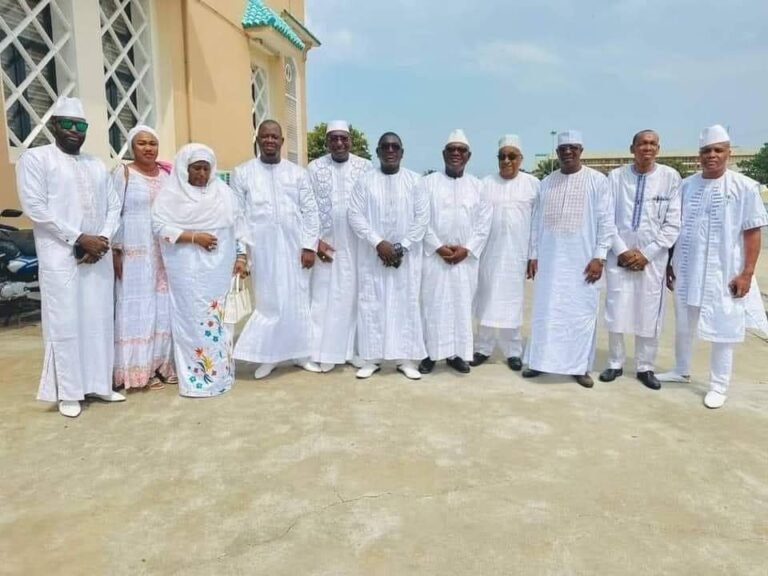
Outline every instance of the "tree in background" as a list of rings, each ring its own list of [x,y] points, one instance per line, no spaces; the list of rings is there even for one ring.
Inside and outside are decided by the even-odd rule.
[[[755,156],[754,158],[745,160],[739,162],[738,166],[745,175],[759,182],[764,185],[768,185],[768,143],[765,143]]]
[[[325,142],[327,123],[318,123],[307,135],[307,140],[308,160],[312,161],[328,153],[326,149]],[[371,155],[369,151],[367,139],[363,132],[350,125],[351,145],[351,153],[366,159],[371,159]]]
[[[539,162],[536,166],[531,172],[532,175],[541,180],[555,170],[559,170],[560,166],[558,159],[544,159],[539,161]]]
[[[668,160],[662,159],[663,160],[658,160],[658,164],[669,166],[678,172],[682,178],[686,178],[695,172],[684,165],[681,161],[673,159]]]

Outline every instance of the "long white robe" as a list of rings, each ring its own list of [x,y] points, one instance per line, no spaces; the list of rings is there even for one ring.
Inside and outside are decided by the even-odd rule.
[[[497,174],[485,178],[482,182],[482,193],[493,206],[493,216],[488,241],[480,259],[478,288],[475,301],[476,319],[480,326],[495,328],[519,328],[523,322],[523,312],[524,292],[533,212],[540,184],[538,179],[521,171],[514,179],[506,180]]]
[[[345,163],[335,162],[329,154],[309,163],[308,173],[318,206],[320,225],[320,239],[334,247],[333,262],[316,261],[311,277],[311,319],[312,323],[311,350],[311,359],[317,362],[340,364],[352,359],[354,353],[357,297],[357,281],[356,258],[357,239],[350,227],[347,215],[350,197],[355,184],[364,173],[371,169],[370,161],[351,154]]]
[[[162,259],[159,242],[152,229],[151,206],[168,179],[168,174],[161,170],[157,176],[152,177],[146,176],[135,170],[129,169],[127,187],[125,180],[125,171],[121,166],[113,173],[112,186],[122,199],[122,223],[112,245],[121,247],[123,256],[122,279],[115,282],[115,356],[114,385],[134,388],[146,386],[157,371],[165,378],[175,375],[173,359],[170,321],[168,280]]]
[[[364,360],[418,360],[426,356],[420,306],[423,253],[422,240],[426,231],[429,215],[429,203],[419,175],[409,170],[403,169],[393,175],[387,175],[378,170],[370,171],[359,180],[353,191],[349,211],[350,225],[359,239],[357,267],[359,289],[357,321],[358,353]],[[376,246],[383,240],[400,244],[408,250],[398,268],[385,266],[377,255]]]
[[[744,263],[743,231],[768,226],[768,215],[760,197],[760,186],[756,181],[728,169],[720,179],[704,179],[700,172],[682,180],[681,197],[683,208],[681,233],[673,255],[673,267],[676,275],[675,298],[676,313],[681,313],[688,306],[701,308],[697,326],[698,337],[702,340],[721,343],[743,342],[746,324],[746,298],[733,298],[728,287],[729,282],[742,271]],[[757,283],[753,280],[750,291],[758,292]]]
[[[542,182],[538,199],[531,244],[531,259],[538,259],[538,272],[535,279],[531,333],[526,354],[529,367],[543,372],[574,375],[584,374],[590,369],[593,360],[598,308],[599,288],[597,284],[589,284],[585,281],[584,270],[593,258],[605,259],[613,236],[613,223],[610,213],[610,198],[606,176],[588,167],[582,167],[577,173],[566,175],[559,171],[549,175]]]
[[[37,399],[45,401],[82,400],[87,393],[106,394],[111,392],[114,354],[114,323],[113,272],[111,250],[95,264],[77,264],[73,251],[76,240],[82,234],[98,235],[111,239],[119,225],[120,201],[109,183],[109,174],[100,159],[86,154],[68,155],[53,144],[27,150],[16,163],[17,187],[23,210],[32,221],[39,264],[39,278],[42,301],[42,319],[45,356]]]
[[[232,184],[239,196],[247,230],[244,240],[248,245],[255,307],[239,338],[235,348],[235,357],[242,360],[265,363],[275,363],[309,356],[311,328],[310,313],[310,270],[302,269],[301,254],[303,249],[316,250],[319,236],[319,223],[317,205],[310,186],[306,170],[287,160],[272,165],[263,163],[260,159],[253,159],[235,168],[232,175]]]
[[[475,176],[465,174],[462,178],[450,178],[446,174],[435,172],[424,178],[424,184],[430,207],[430,220],[424,240],[425,254],[422,288],[422,305],[427,353],[433,361],[454,356],[469,360],[473,353],[473,338],[472,323],[473,301],[477,287],[479,262],[490,231],[492,215],[492,207],[481,192],[481,183]],[[465,260],[455,265],[446,263],[435,251],[443,245],[462,245],[470,251]]]
[[[616,230],[607,259],[605,269],[607,287],[605,317],[608,330],[613,333],[634,334],[645,338],[657,337],[661,330],[665,277],[669,249],[674,245],[679,234],[681,213],[679,188],[681,179],[678,173],[668,166],[658,165],[648,174],[637,174],[631,164],[614,170],[609,174],[608,181]],[[618,256],[629,249],[639,249],[649,261],[643,271],[633,271],[618,266]]]

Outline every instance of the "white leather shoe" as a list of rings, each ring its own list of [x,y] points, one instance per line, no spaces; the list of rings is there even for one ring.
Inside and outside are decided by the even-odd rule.
[[[372,376],[372,375],[380,370],[380,366],[373,364],[364,364],[356,373],[356,378],[361,379],[366,379]]]
[[[332,371],[336,366],[336,364],[332,363],[322,363],[321,362],[320,367],[321,372],[326,373]]]
[[[411,361],[406,361],[397,366],[397,371],[404,375],[407,378],[411,380],[421,380],[421,374],[418,369],[415,363]]]
[[[727,396],[721,393],[714,390],[711,390],[705,395],[704,400],[704,404],[707,408],[712,409],[717,409],[722,407],[725,403],[727,399]]]
[[[61,415],[72,418],[79,416],[81,412],[81,406],[79,401],[73,401],[61,400],[58,404],[58,409]]]
[[[270,375],[275,368],[277,364],[267,363],[262,363],[259,367],[254,374],[254,379],[259,380],[257,379],[262,379]]]
[[[656,378],[661,382],[686,383],[690,383],[690,375],[681,375],[674,371],[670,371],[664,373],[656,374]]]
[[[306,371],[314,373],[318,373],[322,372],[321,367],[318,363],[311,361],[307,360],[307,361],[295,364]]]
[[[101,394],[94,394],[95,397],[102,401],[107,402],[121,402],[126,400],[125,396],[115,391],[112,391],[108,394],[103,395]]]

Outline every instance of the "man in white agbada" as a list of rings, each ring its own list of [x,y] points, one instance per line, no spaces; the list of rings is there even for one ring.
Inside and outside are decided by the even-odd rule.
[[[590,388],[595,385],[589,373],[594,357],[599,291],[596,283],[601,278],[605,260],[613,235],[613,221],[609,214],[610,200],[606,177],[595,170],[582,165],[583,139],[580,132],[572,130],[558,134],[557,153],[561,168],[544,179],[541,184],[532,234],[529,276],[535,279],[531,333],[526,353],[528,367],[521,375],[531,379],[545,372],[570,375],[583,387]]]
[[[658,134],[652,130],[644,130],[634,135],[630,149],[634,157],[634,163],[613,170],[608,177],[616,231],[606,265],[607,287],[605,317],[609,333],[609,365],[598,377],[604,382],[610,382],[623,375],[625,357],[624,334],[634,334],[636,377],[649,389],[658,390],[661,386],[654,373],[654,367],[663,312],[664,281],[669,249],[674,245],[680,231],[680,175],[671,167],[656,164],[656,160],[660,147]]]
[[[497,344],[507,360],[510,369],[517,371],[522,369],[522,340],[520,329],[523,319],[523,302],[529,247],[532,215],[540,184],[538,179],[519,170],[523,160],[522,147],[518,135],[507,135],[500,139],[498,147],[499,173],[485,178],[482,182],[482,193],[493,206],[493,218],[488,241],[480,259],[478,291],[475,300],[475,315],[478,325],[472,366],[477,366],[488,360]]]
[[[347,214],[350,197],[355,184],[364,173],[371,169],[371,161],[350,153],[351,136],[348,124],[343,121],[334,121],[327,124],[326,145],[329,153],[311,162],[308,167],[310,182],[317,201],[320,225],[320,239],[317,251],[319,261],[313,269],[311,283],[311,317],[312,321],[311,352],[311,361],[305,364],[305,368],[317,372],[328,372],[337,365],[353,360],[355,341],[357,290],[356,252],[357,238],[350,228]]]
[[[32,221],[39,264],[39,278],[42,301],[43,340],[45,351],[43,370],[38,393],[38,400],[58,403],[59,411],[63,416],[76,417],[81,413],[80,403],[87,394],[111,402],[125,400],[123,396],[111,389],[114,355],[113,293],[114,279],[110,241],[119,225],[120,203],[117,195],[109,184],[109,174],[100,159],[80,152],[88,128],[81,100],[62,96],[55,105],[50,127],[56,143],[27,150],[16,164],[18,192],[23,210]]]
[[[447,364],[459,373],[468,373],[470,369],[467,359],[471,359],[473,354],[472,309],[478,278],[479,260],[488,238],[492,215],[492,207],[481,192],[481,182],[475,177],[464,172],[471,155],[469,143],[462,130],[456,130],[450,134],[443,151],[445,171],[432,173],[423,180],[430,206],[430,220],[424,240],[425,252],[422,286],[422,306],[427,354],[418,367],[422,374],[431,373],[437,360],[447,359]]]
[[[669,289],[674,289],[675,299],[676,333],[675,346],[676,365],[674,371],[658,375],[662,382],[689,382],[693,345],[696,337],[711,343],[709,392],[704,397],[704,406],[714,409],[722,407],[726,400],[732,371],[734,345],[744,339],[748,305],[746,296],[751,293],[760,294],[753,275],[761,247],[761,228],[768,225],[768,215],[761,200],[759,183],[726,167],[731,153],[730,138],[723,126],[716,125],[704,129],[700,136],[699,155],[702,171],[682,180],[681,197],[683,209],[681,233],[674,250],[671,266],[667,269]]]
[[[310,186],[306,170],[287,160],[281,159],[280,151],[284,142],[280,125],[272,120],[265,120],[259,127],[257,135],[258,157],[236,167],[232,175],[232,185],[238,195],[245,222],[244,240],[248,246],[255,307],[236,344],[234,358],[262,363],[253,376],[258,379],[268,376],[280,361],[293,360],[298,366],[306,362],[310,354],[310,271],[314,267],[319,234],[319,224],[316,200]]]
[[[349,223],[359,239],[357,266],[358,284],[357,338],[359,354],[365,363],[357,372],[357,378],[366,378],[378,371],[383,360],[394,360],[397,364],[397,370],[410,379],[421,378],[415,362],[425,356],[420,303],[420,292],[422,277],[422,240],[425,233],[429,216],[429,205],[418,174],[400,166],[404,151],[398,134],[387,132],[379,140],[376,152],[380,162],[380,170],[372,170],[361,177],[354,189],[349,207]]]

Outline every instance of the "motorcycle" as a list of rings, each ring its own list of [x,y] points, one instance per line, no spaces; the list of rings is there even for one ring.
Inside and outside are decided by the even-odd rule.
[[[0,313],[5,312],[5,325],[8,325],[12,316],[20,316],[39,311],[40,297],[38,277],[38,261],[34,241],[33,231],[29,229],[21,230],[14,226],[0,222]],[[0,214],[0,218],[19,218],[22,214],[21,210],[12,209],[4,209]]]

